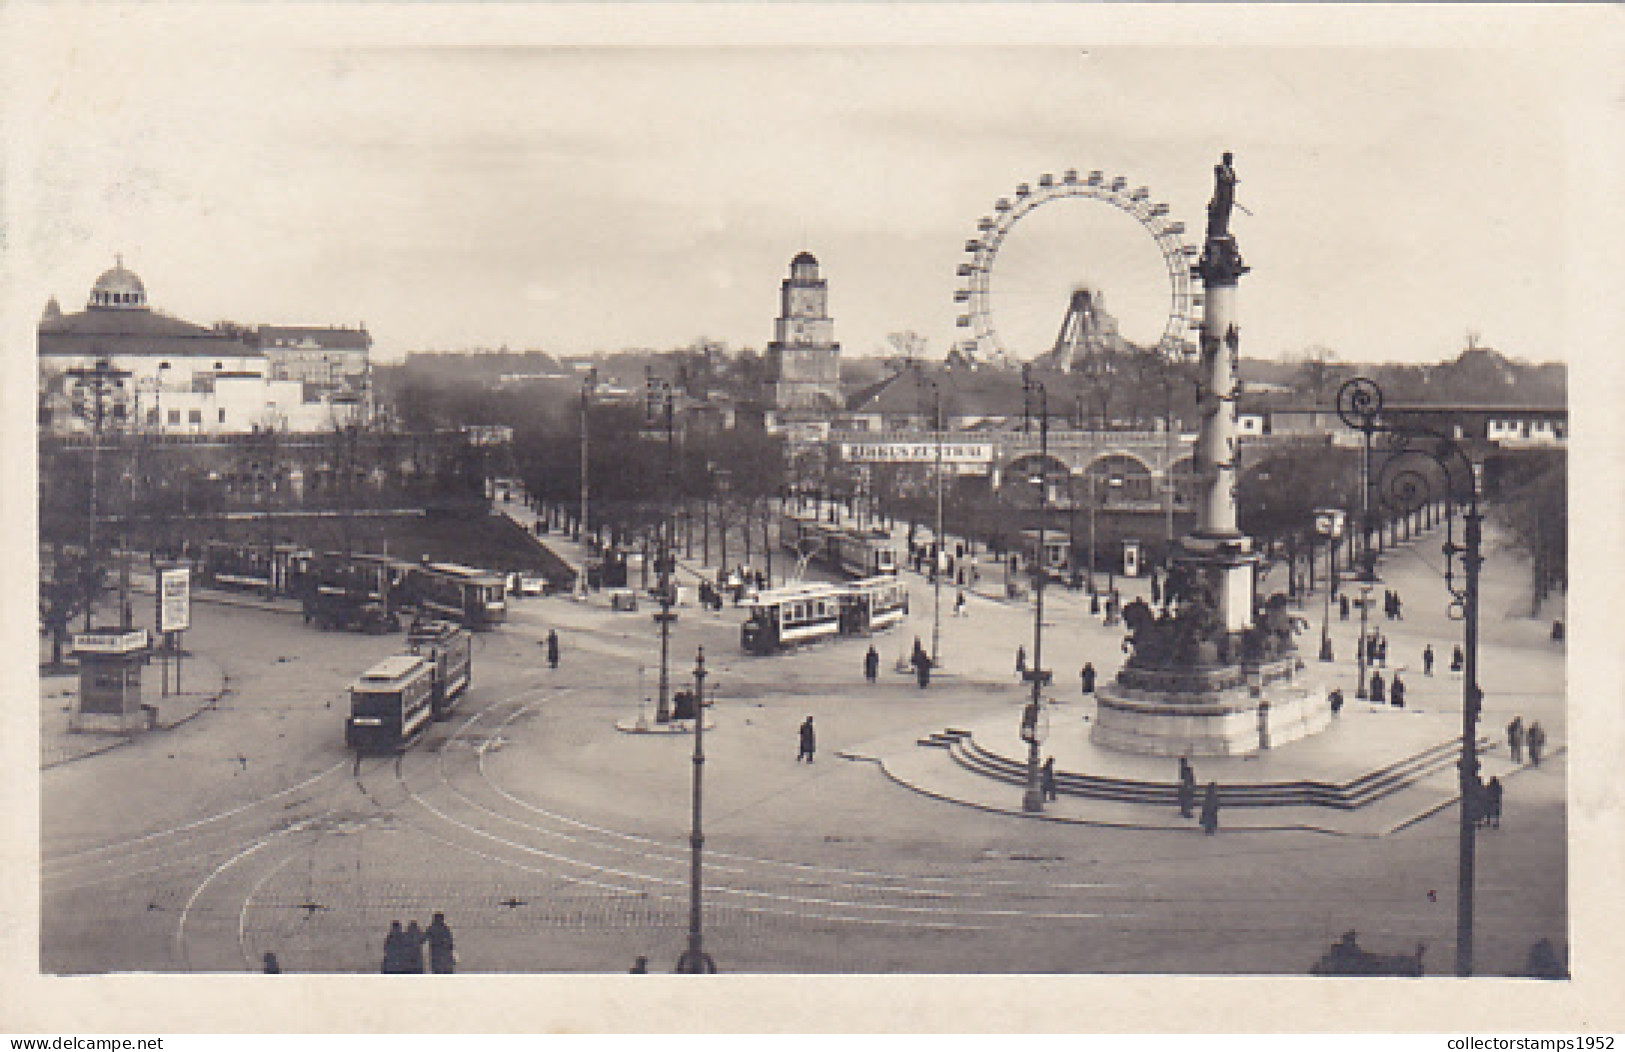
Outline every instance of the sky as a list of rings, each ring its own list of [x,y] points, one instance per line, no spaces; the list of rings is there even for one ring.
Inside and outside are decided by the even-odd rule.
[[[958,340],[955,269],[979,218],[1020,183],[1070,168],[1126,176],[1199,232],[1219,153],[1233,150],[1241,206],[1231,226],[1251,267],[1239,293],[1244,354],[1280,358],[1320,344],[1349,361],[1433,361],[1455,356],[1474,332],[1480,343],[1529,360],[1568,359],[1581,336],[1567,279],[1576,232],[1574,84],[1560,54],[1546,48],[1495,46],[1194,46],[1179,32],[1166,43],[1093,39],[1087,26],[1032,43],[874,44],[780,32],[752,45],[551,43],[544,33],[480,40],[457,33],[253,33],[247,16],[176,38],[133,8],[66,34],[37,28],[32,73],[10,109],[10,242],[25,261],[12,290],[33,318],[52,293],[74,311],[117,252],[144,280],[153,305],[186,320],[367,325],[384,360],[412,350],[508,346],[562,353],[686,345],[701,336],[760,349],[770,339],[779,285],[797,251],[813,251],[828,282],[836,334],[848,354],[880,353],[890,332],[916,330],[938,358]],[[1149,234],[1106,204],[1065,200],[1046,205],[1018,223],[994,267],[994,324],[1020,357],[1047,349],[1074,285],[1098,289],[1130,338],[1153,342],[1163,326],[1168,284]]]

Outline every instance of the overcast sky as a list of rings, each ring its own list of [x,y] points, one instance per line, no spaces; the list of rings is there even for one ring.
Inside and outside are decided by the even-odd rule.
[[[1323,343],[1348,360],[1437,360],[1459,352],[1469,329],[1509,354],[1539,360],[1571,357],[1578,334],[1564,298],[1573,219],[1573,90],[1559,56],[1539,49],[1064,45],[671,47],[392,45],[244,33],[177,40],[120,23],[42,45],[8,175],[25,212],[12,215],[13,242],[30,262],[16,292],[36,312],[52,292],[74,311],[117,251],[145,281],[154,306],[192,321],[367,324],[384,358],[413,349],[508,345],[560,352],[683,344],[701,335],[759,348],[767,342],[789,258],[806,248],[823,263],[837,336],[849,353],[874,353],[893,330],[916,329],[940,357],[957,337],[954,271],[977,220],[1020,182],[1069,167],[1125,175],[1199,232],[1218,154],[1233,149],[1240,181],[1234,229],[1248,263],[1240,310],[1245,354],[1273,357]],[[1150,237],[1104,204],[1056,202],[1019,223],[995,273],[997,323],[1020,351],[1052,339],[1072,284],[1098,287],[1131,338],[1156,338],[1167,290]]]

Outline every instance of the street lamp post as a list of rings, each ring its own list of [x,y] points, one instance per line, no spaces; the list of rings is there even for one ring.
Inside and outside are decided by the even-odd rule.
[[[930,386],[933,400],[933,425],[935,433],[935,518],[932,565],[933,597],[933,616],[931,664],[935,670],[941,667],[940,637],[941,627],[941,592],[945,544],[944,533],[943,458],[943,426],[940,388],[935,380],[926,379],[922,373],[918,376],[921,382]]]
[[[704,840],[702,828],[702,775],[705,758],[703,747],[704,713],[704,682],[706,675],[703,647],[699,647],[693,673],[695,684],[695,722],[692,790],[690,908],[688,943],[677,969],[680,973],[694,974],[713,973],[717,970],[713,961],[703,950],[702,879],[702,852]]]
[[[95,400],[93,410],[93,439],[91,453],[91,475],[84,584],[85,588],[85,633],[92,631],[93,608],[96,597],[98,561],[96,547],[101,439],[105,420],[105,397],[110,389],[131,375],[129,371],[113,368],[110,358],[99,357],[92,368],[77,367],[66,370],[66,374],[89,386]]]
[[[672,610],[672,564],[674,560],[673,513],[673,482],[675,470],[674,392],[670,386],[648,374],[646,378],[646,415],[652,422],[663,418],[667,450],[665,470],[665,497],[659,523],[656,556],[659,561],[658,579],[660,611],[654,617],[660,625],[661,644],[656,717],[656,722],[663,724],[671,720],[669,665],[670,629],[676,617]]]
[[[580,396],[580,420],[581,438],[580,459],[579,538],[583,548],[582,567],[577,579],[574,594],[577,599],[586,599],[589,594],[586,551],[589,545],[588,524],[589,498],[589,444],[588,411],[590,395],[596,384],[596,368],[590,368],[583,380]]]
[[[1047,576],[1045,536],[1045,522],[1047,515],[1048,464],[1047,445],[1048,430],[1047,391],[1042,383],[1031,379],[1030,368],[1024,365],[1023,378],[1024,396],[1037,395],[1040,415],[1040,455],[1037,479],[1039,512],[1034,570],[1035,605],[1033,658],[1032,665],[1024,674],[1031,684],[1031,698],[1024,723],[1033,728],[1028,736],[1027,784],[1023,799],[1023,811],[1036,813],[1044,810],[1044,795],[1040,780],[1040,765],[1039,750],[1041,735],[1038,729],[1042,711],[1042,690],[1048,678],[1042,664],[1042,638],[1044,595]]]

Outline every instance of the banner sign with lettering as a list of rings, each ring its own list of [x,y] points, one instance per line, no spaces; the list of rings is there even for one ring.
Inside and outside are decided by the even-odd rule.
[[[160,569],[158,579],[159,632],[182,631],[190,628],[190,567],[181,566]]]
[[[934,442],[913,443],[897,442],[879,443],[841,443],[842,458],[849,462],[888,463],[934,463],[938,456],[938,445]],[[941,446],[942,462],[952,464],[989,464],[993,458],[992,445],[985,443],[944,442]]]

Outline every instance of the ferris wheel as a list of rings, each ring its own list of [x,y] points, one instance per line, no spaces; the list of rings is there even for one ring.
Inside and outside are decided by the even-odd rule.
[[[965,242],[966,260],[958,265],[957,274],[961,281],[953,296],[960,312],[956,320],[958,328],[970,330],[963,344],[977,359],[1008,363],[1013,357],[997,326],[994,305],[995,276],[999,273],[1000,252],[1019,222],[1043,206],[1066,199],[1101,202],[1132,218],[1152,237],[1167,279],[1166,313],[1156,347],[1158,353],[1179,358],[1191,349],[1185,333],[1200,326],[1201,293],[1193,289],[1192,268],[1199,250],[1183,241],[1184,222],[1168,219],[1169,205],[1154,202],[1148,187],[1130,188],[1127,178],[1092,171],[1082,178],[1076,169],[1068,169],[1059,179],[1051,174],[1041,175],[1035,184],[1021,183],[1012,197],[999,198],[992,214],[978,219],[976,237]]]

